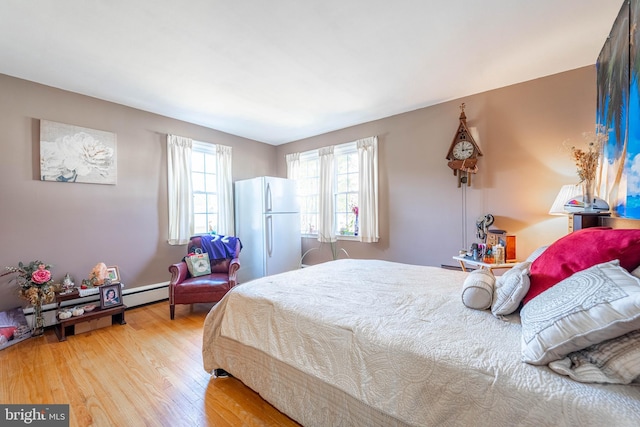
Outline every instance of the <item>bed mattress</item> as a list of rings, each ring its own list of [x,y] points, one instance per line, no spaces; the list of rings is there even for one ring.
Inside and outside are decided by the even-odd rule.
[[[259,279],[238,286],[213,308],[206,319],[203,340],[203,361],[205,370],[225,369],[262,395],[265,399],[303,425],[377,425],[422,426],[441,425],[640,426],[640,388],[632,386],[582,384],[555,373],[546,367],[528,365],[521,361],[521,329],[518,314],[499,319],[487,311],[470,310],[461,303],[461,288],[467,273],[437,268],[373,260],[347,259]]]

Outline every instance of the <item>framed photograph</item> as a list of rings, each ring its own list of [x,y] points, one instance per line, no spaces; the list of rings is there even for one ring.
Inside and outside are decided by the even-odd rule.
[[[112,285],[105,285],[100,287],[100,303],[101,309],[109,308],[123,304],[122,299],[121,284],[114,284]]]
[[[120,277],[119,270],[117,266],[109,266],[111,267],[107,267],[107,276],[111,281],[112,284],[120,283]]]

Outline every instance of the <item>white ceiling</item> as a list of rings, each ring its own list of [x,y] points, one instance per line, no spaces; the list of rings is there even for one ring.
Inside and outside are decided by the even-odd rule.
[[[276,145],[551,74],[594,64],[624,0],[146,0],[1,0],[0,5],[0,73],[83,94],[220,130],[228,133]]]

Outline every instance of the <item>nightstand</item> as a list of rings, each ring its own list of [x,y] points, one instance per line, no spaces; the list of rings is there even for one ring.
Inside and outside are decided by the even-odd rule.
[[[481,269],[487,269],[493,273],[493,269],[508,269],[518,264],[517,260],[499,264],[493,263],[488,263],[479,260],[475,260],[471,257],[461,256],[453,256],[453,258],[459,262],[462,271],[467,271],[466,265],[477,267]]]
[[[610,212],[577,212],[569,214],[569,225],[568,229],[569,233],[586,228],[595,227],[600,225],[601,217],[610,217]]]

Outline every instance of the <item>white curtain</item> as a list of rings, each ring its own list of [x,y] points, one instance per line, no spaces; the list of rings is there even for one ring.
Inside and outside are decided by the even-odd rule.
[[[286,160],[287,168],[287,177],[290,179],[299,179],[300,159],[300,153],[290,153],[285,156]]]
[[[318,241],[323,242],[336,242],[334,219],[334,146],[329,147],[324,147],[319,149],[320,168],[319,210],[318,227]]]
[[[221,145],[216,145],[216,156],[218,177],[217,182],[218,204],[219,208],[218,219],[218,233],[224,235],[231,236],[235,235],[234,224],[234,208],[232,174],[232,147]]]
[[[191,169],[192,139],[173,135],[167,135],[167,156],[168,178],[168,194],[169,228],[168,243],[171,245],[180,245],[187,244],[193,232],[193,225],[192,221],[193,215]]]
[[[357,141],[357,145],[359,164],[359,194],[358,198],[359,202],[359,240],[362,242],[377,242],[379,238],[378,215],[378,163],[377,136],[362,139]]]

